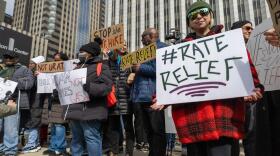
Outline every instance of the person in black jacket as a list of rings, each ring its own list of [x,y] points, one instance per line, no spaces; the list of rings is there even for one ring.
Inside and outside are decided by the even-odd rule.
[[[117,104],[113,107],[109,109],[109,116],[106,124],[104,130],[103,145],[103,149],[108,149],[109,151],[106,155],[110,156],[116,155],[120,153],[119,142],[122,147],[123,135],[123,131],[125,131],[126,146],[125,150],[126,155],[132,156],[134,147],[134,135],[133,122],[131,106],[130,97],[130,88],[127,82],[128,75],[131,73],[129,69],[125,70],[120,69],[121,56],[127,54],[126,47],[120,49],[116,49],[108,53],[109,59],[108,64],[112,73],[113,78],[114,82],[117,100]],[[122,130],[122,123],[125,130]]]
[[[91,101],[81,103],[68,105],[65,109],[65,118],[70,121],[70,126],[72,133],[71,151],[73,156],[81,156],[84,151],[84,142],[86,142],[86,146],[87,150],[89,156],[102,156],[102,143],[101,128],[102,122],[106,120],[108,115],[107,100],[107,96],[110,92],[113,84],[112,77],[109,67],[105,64],[102,64],[101,73],[98,77],[97,74],[97,64],[102,62],[102,60],[99,56],[101,51],[100,45],[96,42],[91,42],[81,47],[79,57],[81,61],[80,68],[87,68],[87,77],[86,84],[83,85],[84,89],[89,95]]]

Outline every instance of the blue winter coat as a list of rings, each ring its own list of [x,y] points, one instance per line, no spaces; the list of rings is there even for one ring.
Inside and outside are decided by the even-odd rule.
[[[131,99],[133,103],[137,103],[150,102],[152,101],[152,96],[155,95],[156,91],[156,59],[154,59],[152,60],[147,62],[140,65],[139,71],[136,74],[133,86],[131,90]],[[157,40],[156,44],[158,49],[165,47],[169,46],[159,40]]]

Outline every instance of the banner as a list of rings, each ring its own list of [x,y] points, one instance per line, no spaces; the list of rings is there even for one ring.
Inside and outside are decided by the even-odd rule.
[[[278,0],[267,0],[268,5],[270,10],[271,16],[273,23],[273,25],[275,29],[279,36],[280,36],[280,1]]]
[[[2,55],[5,52],[13,52],[17,53],[20,59],[19,60],[20,63],[24,65],[28,66],[30,60],[30,56],[32,43],[32,38],[29,36],[18,32],[3,26],[0,26],[0,52],[1,50],[0,57],[0,63],[3,58]]]
[[[279,47],[275,47],[269,44],[265,39],[264,32],[272,28],[272,21],[271,19],[267,19],[262,23],[255,28],[251,35],[249,40],[247,44],[248,50],[250,51],[253,62],[257,70],[259,78],[261,82],[265,87],[265,91],[269,91],[278,90],[280,89],[280,49]]]
[[[135,64],[140,64],[148,61],[155,58],[156,56],[156,50],[157,48],[155,43],[153,43],[143,48],[139,49],[136,51],[128,54],[124,56],[122,56],[121,61],[121,69],[123,70],[131,67]]]
[[[1,78],[0,76],[0,100],[3,100],[6,96],[7,92],[11,91],[9,92],[13,93],[14,93],[14,92],[16,88],[18,83],[10,80],[8,80],[5,82],[4,83],[4,78]]]
[[[157,50],[156,63],[157,67],[156,76],[157,98],[159,104],[169,104],[186,103],[230,98],[247,96],[251,94],[254,88],[254,86],[246,49],[241,28],[240,29],[227,32],[176,45],[163,48]]]
[[[61,74],[57,74],[54,76],[56,88],[58,92],[61,105],[67,105],[72,104],[89,101],[89,96],[85,90],[84,92],[83,86],[86,82],[87,72],[87,68],[81,68],[83,69],[79,69],[62,73]]]
[[[94,32],[93,33],[93,37],[99,36],[103,40],[102,49],[115,49],[122,48],[124,45],[124,28],[123,24],[117,24],[119,25],[114,25],[107,28],[101,29]]]

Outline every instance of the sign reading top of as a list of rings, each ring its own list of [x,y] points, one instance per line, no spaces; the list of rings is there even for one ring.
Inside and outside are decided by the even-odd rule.
[[[173,104],[222,99],[247,96],[251,94],[254,88],[254,86],[246,49],[241,29],[231,31],[227,32],[176,45],[160,49],[158,49],[156,58],[157,70],[156,74],[157,98],[159,104]]]
[[[119,25],[114,25],[110,27],[98,30],[92,33],[94,37],[98,36],[102,38],[103,40],[102,49],[113,49],[122,48],[124,44],[124,28],[123,24],[117,24]]]
[[[278,90],[280,89],[280,49],[279,47],[275,47],[269,44],[265,39],[264,32],[272,28],[272,21],[271,19],[267,19],[262,23],[255,28],[251,35],[247,45],[249,51],[250,51],[252,59],[257,70],[259,78],[261,82],[265,87],[265,91],[269,91]]]
[[[19,58],[19,62],[25,65],[28,65],[29,63],[31,50],[32,42],[32,38],[28,36],[13,30],[2,26],[0,26],[0,58],[3,59],[3,55],[2,57],[3,52],[13,52],[17,53],[20,59]]]
[[[268,5],[270,10],[272,21],[273,19],[273,25],[278,34],[280,35],[280,1],[278,0],[267,0]]]
[[[126,55],[121,58],[121,69],[123,70],[133,66],[133,64],[140,64],[152,59],[154,59],[156,56],[156,50],[157,48],[155,43],[154,43],[142,48],[137,50],[137,51],[130,53]]]

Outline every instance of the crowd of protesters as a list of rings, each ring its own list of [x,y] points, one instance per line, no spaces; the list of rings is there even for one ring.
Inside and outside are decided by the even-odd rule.
[[[83,88],[89,95],[90,101],[71,105],[61,106],[59,98],[59,93],[56,89],[51,93],[37,93],[37,77],[40,73],[36,69],[36,65],[46,61],[43,55],[30,59],[29,68],[18,63],[19,57],[15,52],[4,52],[3,57],[3,63],[0,67],[0,77],[6,80],[11,80],[18,83],[16,90],[9,98],[1,101],[0,106],[0,123],[3,134],[0,150],[1,155],[10,156],[29,153],[38,152],[43,144],[47,140],[47,150],[43,151],[43,155],[102,156],[100,155],[116,156],[123,152],[127,156],[132,156],[135,149],[149,154],[149,156],[160,156],[171,155],[175,140],[175,134],[166,134],[164,110],[166,106],[157,104],[156,89],[156,59],[151,60],[142,64],[136,64],[131,68],[124,70],[120,69],[121,57],[128,53],[125,45],[120,49],[101,49],[102,40],[96,36],[94,41],[80,47],[78,57],[80,61],[75,69],[87,68],[87,78]],[[279,91],[264,92],[264,86],[260,83],[256,70],[248,52],[248,57],[255,88],[252,95],[246,97],[198,102],[194,102],[186,104],[177,104],[172,106],[172,112],[178,138],[181,143],[181,155],[186,156],[239,156],[240,150],[240,140],[242,140],[246,156],[256,156],[258,144],[257,128],[256,124],[262,121],[258,115],[261,109],[258,105],[265,105],[270,111],[269,118],[271,133],[271,149],[269,155],[274,156],[279,155],[277,148],[280,144],[280,118]],[[223,32],[223,25],[213,25],[214,14],[210,5],[202,0],[192,4],[186,11],[187,19],[186,25],[194,31],[180,42],[186,42]],[[169,46],[159,40],[159,32],[154,28],[148,28],[142,34],[142,41],[144,47],[156,43],[158,49]],[[247,43],[254,26],[250,21],[243,20],[235,22],[231,29],[242,28],[245,43]],[[274,46],[280,46],[278,34],[272,29],[265,33],[267,41]],[[117,101],[114,106],[108,106],[107,96],[112,90],[113,85]],[[52,61],[68,61],[68,56],[62,52],[58,52],[53,55]],[[19,146],[20,134],[28,134],[23,143]],[[69,143],[67,137],[71,133],[71,143]],[[46,140],[49,131],[50,133],[49,139]],[[100,69],[102,74],[97,74]],[[125,141],[125,148],[122,146]]]

